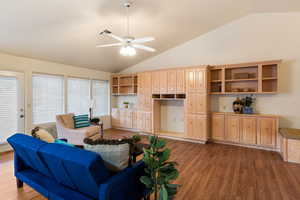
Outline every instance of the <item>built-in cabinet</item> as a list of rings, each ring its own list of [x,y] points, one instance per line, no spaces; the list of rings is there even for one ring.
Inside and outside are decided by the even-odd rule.
[[[126,75],[113,75],[111,83],[112,91],[112,95],[137,95],[137,102],[136,109],[112,109],[112,127],[132,129],[148,133],[154,133],[162,136],[165,134],[173,137],[205,142],[210,138],[214,141],[218,141],[249,146],[257,146],[272,149],[276,148],[278,141],[277,137],[278,123],[278,117],[270,115],[245,115],[230,113],[213,113],[210,116],[209,94],[272,94],[277,92],[278,86],[278,69],[280,60],[270,61],[229,65],[211,66],[202,66],[178,68],[152,71]],[[178,132],[163,130],[161,123],[161,114],[160,110],[165,101],[182,101],[184,116],[184,127]]]
[[[212,140],[216,141],[220,141],[247,145],[264,147],[267,148],[274,149],[278,146],[276,142],[278,134],[278,116],[270,115],[249,115],[229,113],[212,113],[212,118],[211,122],[212,132],[211,136]]]
[[[208,121],[207,88],[207,75],[208,71],[206,66],[202,66],[204,67],[190,68],[185,71],[186,77],[186,130],[186,134],[188,138],[196,140],[207,141],[208,137]]]

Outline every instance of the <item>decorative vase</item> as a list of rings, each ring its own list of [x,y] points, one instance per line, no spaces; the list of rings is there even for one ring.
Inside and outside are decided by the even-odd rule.
[[[246,114],[253,114],[253,108],[251,107],[244,107],[243,109],[243,113]]]
[[[234,113],[241,114],[242,114],[243,110],[243,103],[238,97],[233,103],[233,109]]]

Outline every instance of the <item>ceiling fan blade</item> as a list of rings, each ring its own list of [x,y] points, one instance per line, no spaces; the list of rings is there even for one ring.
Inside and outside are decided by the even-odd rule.
[[[96,48],[108,47],[121,46],[122,46],[122,43],[113,43],[113,44],[99,45],[96,46]]]
[[[138,44],[133,44],[132,46],[139,49],[146,50],[146,51],[155,52],[156,50],[155,49],[144,45]]]
[[[107,35],[121,42],[122,42],[126,41],[122,38],[111,33],[108,33]]]
[[[143,43],[155,40],[155,38],[153,37],[145,37],[143,38],[138,38],[133,40],[132,42],[135,43]]]

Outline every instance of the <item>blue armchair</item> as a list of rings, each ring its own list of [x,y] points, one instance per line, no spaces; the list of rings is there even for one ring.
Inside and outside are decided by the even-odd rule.
[[[51,200],[93,200],[97,199],[102,200],[140,200],[146,196],[146,189],[139,179],[144,173],[145,166],[143,162],[139,162],[132,166],[127,168],[116,174],[108,170],[105,166],[102,159],[98,154],[81,149],[60,144],[50,143],[46,143],[42,141],[23,134],[15,134],[7,140],[14,149],[15,153],[15,175],[17,179],[17,186],[22,187],[24,182],[33,188],[47,198]]]

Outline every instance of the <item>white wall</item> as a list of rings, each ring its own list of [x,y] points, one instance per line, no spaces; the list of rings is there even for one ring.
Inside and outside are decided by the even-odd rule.
[[[25,79],[24,87],[25,89],[25,121],[26,119],[25,126],[26,132],[29,133],[33,125],[32,124],[32,88],[31,90],[32,80],[31,82],[32,73],[38,73],[55,74],[67,76],[80,77],[84,78],[106,80],[110,80],[111,73],[104,72],[93,70],[61,64],[50,62],[27,58],[0,53],[0,71],[15,71],[24,73]],[[110,120],[107,120],[106,127],[110,127]],[[0,150],[1,152],[1,145]]]
[[[265,60],[284,59],[279,71],[280,81],[279,94],[275,95],[256,95],[256,111],[261,113],[276,114],[281,115],[280,124],[281,127],[287,127],[300,128],[300,45],[300,13],[270,13],[268,14],[256,14],[247,16],[219,28],[188,42],[174,48],[125,70],[121,73],[127,73],[164,68],[205,64],[225,64]],[[230,111],[232,102],[237,96],[214,96],[212,99],[212,109],[216,111]]]

